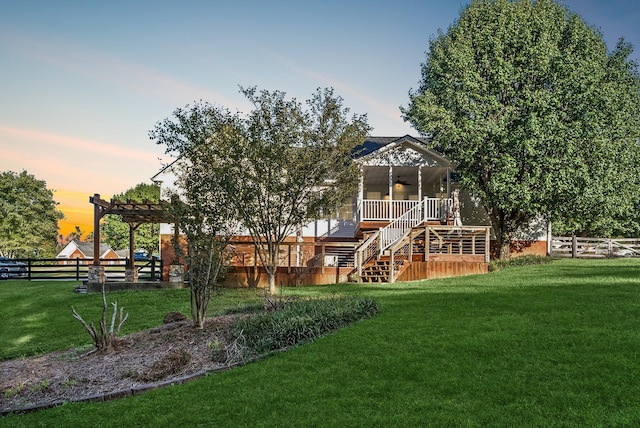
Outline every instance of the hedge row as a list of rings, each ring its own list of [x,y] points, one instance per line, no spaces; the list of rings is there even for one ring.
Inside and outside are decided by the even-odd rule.
[[[346,297],[341,298],[296,300],[285,303],[282,308],[275,311],[263,313],[236,321],[232,328],[232,334],[242,351],[244,358],[260,356],[279,350],[290,348],[299,344],[309,342],[355,322],[376,315],[379,311],[378,304],[369,298]]]

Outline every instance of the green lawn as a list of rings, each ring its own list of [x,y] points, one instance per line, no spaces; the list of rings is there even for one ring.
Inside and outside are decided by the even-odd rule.
[[[248,426],[356,426],[360,427],[401,426],[640,426],[640,259],[588,261],[562,260],[552,264],[507,269],[487,275],[388,285],[344,285],[286,289],[287,294],[323,295],[355,293],[374,297],[381,307],[381,314],[316,342],[258,362],[186,384],[112,402],[70,404],[37,413],[1,418],[0,426]],[[88,343],[86,335],[67,310],[72,303],[82,314],[97,304],[93,296],[76,295],[53,283],[52,288],[15,281],[0,282],[2,356],[7,357]],[[128,331],[157,324],[168,310],[187,310],[186,292],[182,291],[115,293],[107,297],[128,308],[133,318]],[[255,291],[239,292],[234,290],[224,294],[231,306],[246,297],[260,297]],[[56,344],[46,337],[55,323]],[[6,290],[23,287],[20,294]]]
[[[73,292],[77,283],[61,281],[41,281],[9,280],[0,282],[0,327],[0,360],[2,360],[91,344],[91,338],[71,315],[71,305],[75,308],[86,322],[93,321],[97,325],[101,315],[102,303],[101,294],[80,294]],[[189,316],[189,293],[187,289],[121,292],[108,293],[107,297],[109,318],[112,312],[111,302],[116,302],[130,314],[121,331],[121,335],[160,325],[168,311],[181,311]],[[260,301],[264,298],[261,290],[222,290],[214,298],[208,311],[212,314],[226,308],[237,306],[249,301]]]

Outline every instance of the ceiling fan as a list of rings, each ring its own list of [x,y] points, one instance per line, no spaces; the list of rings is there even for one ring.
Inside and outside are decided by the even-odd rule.
[[[410,185],[410,183],[406,181],[402,180],[401,179],[399,174],[398,177],[394,184],[396,184],[404,186]]]

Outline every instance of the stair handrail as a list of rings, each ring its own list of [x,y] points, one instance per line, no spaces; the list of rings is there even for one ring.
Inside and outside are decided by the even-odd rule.
[[[357,268],[358,278],[360,278],[362,274],[362,266],[370,260],[375,257],[379,254],[380,242],[379,243],[380,233],[380,229],[373,234],[362,244],[356,249],[355,254],[355,263]]]
[[[423,202],[417,204],[412,208],[400,216],[395,219],[386,226],[380,229],[381,238],[380,247],[380,251],[381,253],[399,240],[402,239],[406,232],[419,224],[423,222]]]
[[[403,248],[408,246],[408,255],[407,260],[411,261],[409,256],[411,252],[412,239],[406,239],[411,236],[412,229],[408,229],[390,248],[390,256],[389,273],[388,282],[391,283],[395,282],[396,277],[396,271],[400,272],[400,259],[396,257],[396,253]]]

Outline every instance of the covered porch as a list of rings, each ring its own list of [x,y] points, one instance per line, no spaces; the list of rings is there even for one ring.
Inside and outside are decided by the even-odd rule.
[[[423,141],[406,136],[373,149],[357,159],[361,169],[361,175],[356,202],[356,219],[363,227],[367,227],[366,223],[386,223],[391,222],[420,205],[424,221],[446,223],[450,213],[452,188],[452,165],[445,157],[434,151],[427,148]]]

